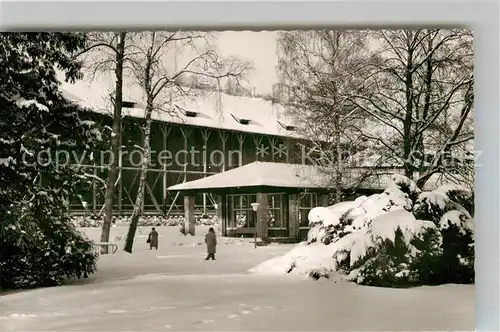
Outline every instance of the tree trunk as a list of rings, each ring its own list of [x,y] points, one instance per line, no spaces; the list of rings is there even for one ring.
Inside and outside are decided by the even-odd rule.
[[[144,199],[144,195],[148,169],[150,160],[149,159],[150,142],[153,106],[154,97],[152,91],[152,74],[153,52],[152,48],[155,40],[155,32],[152,32],[152,39],[151,48],[147,51],[146,60],[144,71],[144,89],[147,99],[145,111],[144,136],[142,154],[143,152],[140,174],[139,186],[138,189],[133,212],[130,218],[130,224],[125,243],[124,251],[132,253],[134,239],[140,215],[142,212],[142,207]]]
[[[341,135],[340,131],[339,124],[337,124],[337,128],[335,132],[335,137],[336,143],[335,141],[336,151],[336,156],[335,158],[337,166],[336,168],[335,189],[335,204],[339,203],[341,201],[342,197],[342,185],[343,167],[341,143],[340,137]]]
[[[413,50],[409,47],[407,51],[407,61],[405,71],[405,81],[406,111],[403,124],[403,162],[406,176],[411,179],[413,178],[414,169],[412,145],[413,104],[413,72],[412,74],[413,66]],[[411,32],[407,39],[411,41]]]
[[[144,127],[144,137],[143,148],[142,153],[143,153],[141,165],[139,185],[136,198],[134,205],[134,209],[132,214],[130,218],[130,224],[125,243],[124,251],[132,253],[133,244],[136,231],[144,199],[145,187],[146,182],[149,163],[150,135],[152,119],[151,120],[152,107],[149,105],[146,109],[146,117]]]
[[[113,215],[113,209],[115,186],[119,174],[118,163],[118,158],[120,158],[121,130],[122,91],[123,87],[123,68],[126,32],[121,32],[119,35],[119,41],[117,46],[115,74],[116,78],[114,107],[112,128],[111,149],[112,153],[110,166],[108,172],[108,177],[105,196],[104,217],[101,235],[101,242],[109,242],[110,231]],[[102,250],[103,254],[107,254],[108,250],[107,246],[104,246]]]

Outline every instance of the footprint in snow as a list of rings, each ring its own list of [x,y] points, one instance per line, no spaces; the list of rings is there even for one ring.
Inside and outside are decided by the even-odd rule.
[[[116,309],[114,310],[108,310],[107,312],[111,314],[120,314],[128,312],[126,310]]]
[[[216,320],[199,320],[193,323],[194,324],[205,324],[214,322]]]
[[[14,313],[9,316],[9,318],[29,318],[38,317],[37,315],[31,314],[24,314]]]
[[[147,308],[148,311],[153,310],[167,310],[176,309],[176,307],[168,306],[161,306],[159,307],[151,307]]]

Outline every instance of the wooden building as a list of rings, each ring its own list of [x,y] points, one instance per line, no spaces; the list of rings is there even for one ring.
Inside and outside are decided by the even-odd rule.
[[[205,178],[168,187],[168,191],[183,192],[184,196],[185,222],[186,227],[192,234],[194,230],[195,198],[198,193],[210,193],[215,198],[218,223],[218,233],[225,236],[255,236],[265,241],[271,239],[296,240],[305,236],[308,230],[308,212],[315,206],[328,204],[327,180],[326,175],[314,166],[256,161],[234,169]]]
[[[196,217],[217,215],[221,221],[220,233],[229,236],[251,235],[257,232],[261,239],[276,238],[295,240],[304,237],[308,229],[307,215],[312,207],[328,204],[327,186],[330,181],[324,173],[320,174],[317,168],[310,165],[315,153],[308,149],[310,141],[298,135],[295,121],[287,117],[286,110],[281,104],[258,98],[235,96],[215,91],[199,91],[197,98],[180,98],[163,106],[162,110],[154,112],[151,133],[151,161],[147,177],[143,213],[167,216],[185,216],[188,227]],[[122,152],[119,158],[119,176],[115,198],[115,210],[117,215],[127,215],[132,212],[139,181],[144,111],[141,94],[129,87],[124,92],[124,101],[122,129]],[[111,106],[104,97],[110,88],[100,85],[98,80],[90,83],[63,84],[62,91],[66,98],[95,111],[94,121],[111,126]],[[103,214],[105,186],[95,180],[92,192],[82,193],[82,198],[74,200],[71,205],[72,212],[99,215]],[[110,155],[93,156],[87,155],[78,160],[79,164],[98,177],[106,180]],[[379,184],[364,188],[370,193],[384,188]],[[260,203],[256,213],[252,213],[252,203]],[[345,189],[350,188],[351,184],[345,183]]]
[[[308,163],[307,158],[303,158],[303,150],[308,141],[300,138],[295,129],[295,123],[287,117],[283,105],[259,98],[234,96],[214,91],[201,91],[196,98],[180,98],[164,107],[162,111],[154,111],[151,135],[151,161],[147,178],[146,192],[143,209],[144,214],[171,215],[184,215],[183,191],[166,190],[170,186],[207,177],[257,161],[285,163]],[[132,212],[139,180],[144,110],[140,94],[134,94],[135,89],[126,89],[124,95],[123,121],[122,126],[122,153],[119,157],[119,176],[115,198],[117,215],[126,215]],[[72,101],[95,111],[95,118],[90,119],[104,125],[111,126],[111,107],[104,97],[109,89],[95,81],[91,83],[81,82],[74,84],[63,83],[62,90],[66,98]],[[72,201],[71,208],[73,213],[101,214],[104,206],[104,186],[96,180],[92,192],[82,193],[84,204],[79,198]],[[110,156],[106,152],[104,156],[84,156],[77,161],[90,172],[103,179],[107,179],[107,172]],[[195,194],[194,200],[196,215],[215,215],[215,199],[210,192]]]

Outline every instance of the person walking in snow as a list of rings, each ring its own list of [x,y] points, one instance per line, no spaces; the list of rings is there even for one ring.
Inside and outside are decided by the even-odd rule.
[[[158,240],[159,236],[157,231],[156,231],[154,227],[153,227],[150,233],[149,232],[147,243],[149,243],[150,247],[150,249],[151,251],[154,247],[156,251],[158,248]]]
[[[208,232],[205,237],[205,241],[207,248],[207,254],[208,254],[205,260],[209,260],[210,259],[215,260],[216,247],[217,243],[216,235],[214,230],[211,226]]]

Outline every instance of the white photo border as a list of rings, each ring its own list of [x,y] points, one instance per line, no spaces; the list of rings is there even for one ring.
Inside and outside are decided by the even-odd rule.
[[[499,138],[499,91],[499,39],[499,1],[356,1],[308,2],[304,1],[246,2],[222,2],[202,1],[196,2],[84,1],[23,2],[9,1],[0,3],[0,29],[5,30],[23,31],[42,30],[117,30],[126,28],[132,30],[177,28],[223,30],[267,30],[330,27],[364,27],[368,28],[433,26],[448,27],[465,27],[473,29],[475,37],[475,97],[476,151],[482,151],[476,177],[476,288],[476,331],[500,331],[499,282],[500,271],[499,242],[500,207],[499,180],[500,149]]]

